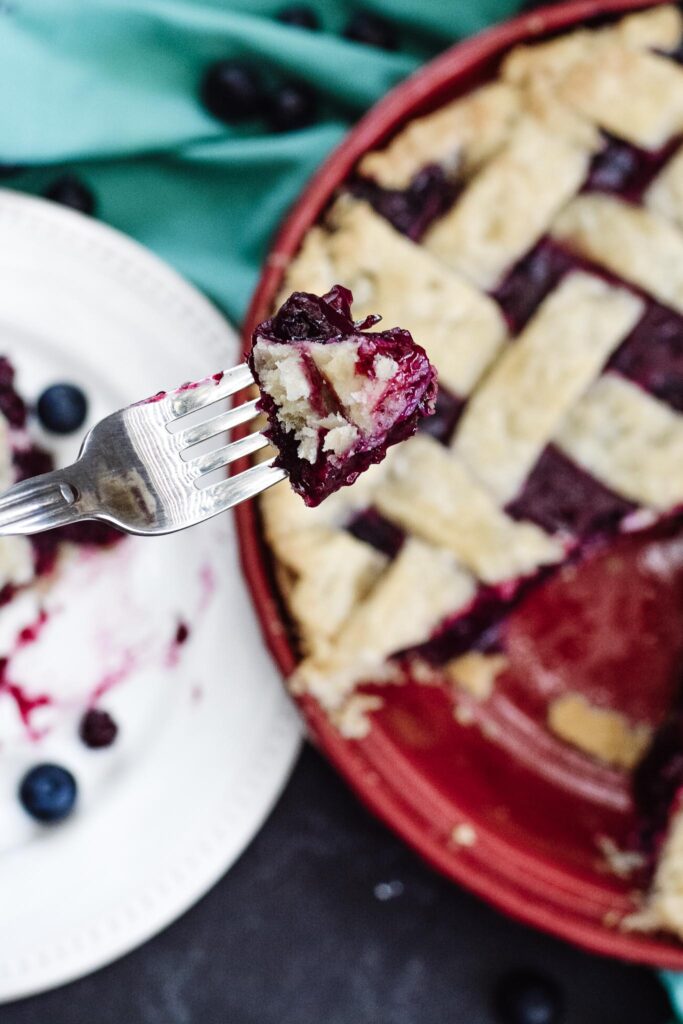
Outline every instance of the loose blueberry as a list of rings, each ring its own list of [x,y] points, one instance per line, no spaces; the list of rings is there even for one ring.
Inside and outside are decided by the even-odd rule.
[[[201,96],[203,104],[212,115],[226,123],[238,122],[254,117],[263,111],[263,92],[260,80],[256,72],[248,66],[240,62],[228,60],[221,60],[211,65],[205,73],[201,85]]]
[[[353,41],[386,50],[393,50],[397,48],[397,38],[393,26],[384,19],[374,13],[365,11],[357,11],[350,19],[344,31],[344,36]]]
[[[297,130],[308,125],[314,120],[317,107],[315,93],[308,87],[300,83],[286,83],[280,87],[271,99],[268,114],[269,124],[274,131],[280,132]]]
[[[495,992],[495,1009],[501,1024],[558,1024],[562,1015],[562,997],[558,986],[553,980],[543,975],[530,971],[515,971],[501,978]]]
[[[65,174],[54,181],[44,192],[45,197],[53,201],[88,215],[92,215],[95,210],[95,199],[91,190],[73,174]]]
[[[0,179],[6,179],[14,177],[20,174],[26,170],[25,166],[17,164],[5,163],[0,162]]]
[[[74,807],[77,795],[77,786],[74,776],[66,769],[56,764],[44,763],[34,767],[24,776],[19,789],[19,799],[26,812],[37,820],[46,823],[50,823],[60,821],[70,814]]]
[[[48,431],[59,434],[67,434],[78,430],[84,423],[87,413],[87,400],[82,390],[74,385],[66,383],[58,383],[47,388],[41,395],[37,404],[37,413],[42,424]]]
[[[110,746],[114,741],[118,733],[118,725],[106,710],[94,708],[84,713],[79,726],[79,735],[84,744],[92,749],[100,749]]]
[[[284,24],[304,29],[315,30],[319,28],[319,21],[316,12],[307,6],[301,5],[295,5],[284,9],[277,15],[277,20]]]

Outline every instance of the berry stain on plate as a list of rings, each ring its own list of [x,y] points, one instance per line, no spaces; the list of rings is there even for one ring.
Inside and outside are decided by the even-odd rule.
[[[211,601],[217,584],[210,558],[195,555],[195,570],[177,607],[173,595],[151,607],[141,595],[149,575],[150,546],[125,538],[105,524],[92,521],[27,537],[5,537],[0,553],[0,744],[26,752],[23,775],[15,781],[15,796],[29,816],[46,825],[67,818],[75,806],[78,786],[75,776],[61,761],[78,763],[86,793],[92,790],[91,768],[97,777],[97,764],[119,763],[127,758],[126,748],[143,726],[135,697],[127,696],[132,687],[144,687],[143,679],[151,673],[160,681],[153,686],[167,688],[177,676],[173,669]],[[47,386],[32,405],[17,391],[15,369],[8,359],[0,357],[0,425],[7,424],[0,441],[5,447],[10,482],[53,470],[53,454],[35,442],[33,431],[37,426],[55,436],[77,433],[85,425],[90,397],[77,385],[64,381]],[[159,688],[159,699],[168,700]]]

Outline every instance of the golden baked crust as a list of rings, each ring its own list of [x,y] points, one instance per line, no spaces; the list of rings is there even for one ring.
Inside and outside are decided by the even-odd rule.
[[[552,227],[552,233],[558,240],[627,281],[643,289],[664,303],[683,313],[683,234],[664,218],[657,214],[610,196],[594,194],[578,196],[559,214]]]
[[[314,228],[309,232],[300,252],[288,269],[281,294],[283,298],[296,289],[323,293],[336,283],[345,284],[354,294],[354,312],[359,319],[380,309],[387,327],[399,325],[417,337],[438,371],[440,381],[457,394],[466,396],[500,349],[507,337],[505,323],[496,304],[461,276],[399,234],[366,203],[345,195],[333,206],[326,219],[325,228]]]
[[[386,518],[397,523],[408,532],[438,546],[448,549],[482,582],[492,584],[533,573],[540,566],[560,561],[565,553],[563,545],[533,524],[517,522],[504,513],[456,455],[428,436],[422,435],[406,441],[399,449],[374,497],[374,504]]]
[[[558,445],[578,463],[615,491],[640,504],[663,511],[675,507],[683,501],[683,475],[680,471],[683,457],[683,417],[636,385],[615,374],[604,374],[569,412],[558,439]]]
[[[417,173],[426,165],[436,164],[442,167],[448,175],[459,179],[469,177],[506,142],[518,119],[520,111],[520,100],[517,90],[502,82],[494,82],[440,108],[436,112],[414,120],[383,149],[366,154],[359,163],[359,172],[387,188],[405,189]]]
[[[555,215],[580,187],[588,167],[591,151],[572,140],[550,132],[533,120],[524,119],[506,147],[486,165],[467,187],[450,212],[435,223],[424,238],[425,246],[448,265],[483,289],[494,289],[505,273],[544,233]]]
[[[515,343],[507,348],[469,402],[459,426],[454,445],[455,450],[503,505],[514,497],[548,442],[553,438],[565,416],[598,374],[609,356],[633,327],[642,311],[642,302],[622,289],[613,288],[592,275],[578,272],[570,274],[546,300]]]

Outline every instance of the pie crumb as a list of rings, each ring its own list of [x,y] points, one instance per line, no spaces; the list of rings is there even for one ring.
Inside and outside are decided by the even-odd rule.
[[[380,696],[360,693],[353,693],[339,709],[331,713],[332,721],[344,738],[349,739],[361,739],[367,736],[372,725],[368,716],[370,712],[378,710],[384,703]]]
[[[644,866],[645,860],[642,854],[635,851],[621,849],[611,837],[603,835],[596,838],[596,844],[609,871],[619,878],[628,878],[631,874]]]
[[[452,682],[468,691],[471,695],[479,700],[486,700],[492,695],[495,681],[498,674],[506,668],[508,661],[504,655],[498,654],[483,654],[474,650],[448,662],[445,668],[448,677]]]
[[[461,704],[455,704],[453,711],[454,717],[459,724],[463,726],[468,726],[473,724],[475,720],[475,716],[471,707]]]
[[[632,724],[622,713],[592,705],[580,693],[568,693],[553,701],[549,706],[548,723],[551,730],[561,739],[587,754],[615,767],[627,770],[633,769],[644,753],[651,739],[652,731],[649,726],[641,723]]]
[[[476,842],[477,836],[474,828],[470,823],[462,822],[453,828],[451,834],[452,841],[457,845],[463,847],[472,847]]]

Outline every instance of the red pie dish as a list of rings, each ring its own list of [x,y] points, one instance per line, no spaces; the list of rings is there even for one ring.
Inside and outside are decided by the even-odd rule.
[[[683,969],[683,629],[683,67],[683,18],[673,6],[607,1],[573,3],[523,16],[453,48],[398,88],[368,114],[313,179],[274,243],[245,325],[245,351],[255,328],[294,290],[324,294],[335,282],[355,292],[354,320],[376,311],[410,332],[439,371],[436,414],[354,483],[311,509],[284,483],[237,512],[243,563],[265,636],[316,742],[369,807],[439,870],[515,917],[598,952],[670,968]]]

